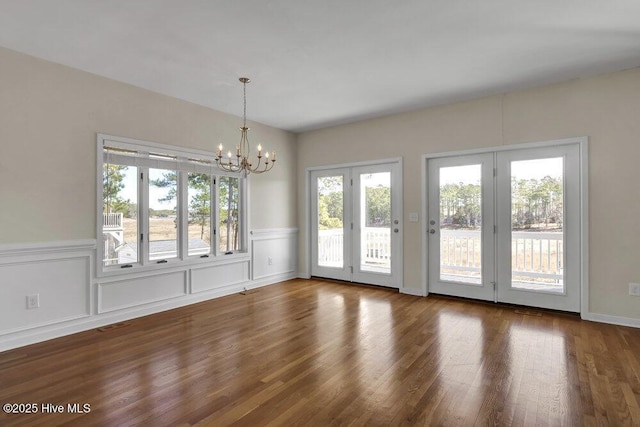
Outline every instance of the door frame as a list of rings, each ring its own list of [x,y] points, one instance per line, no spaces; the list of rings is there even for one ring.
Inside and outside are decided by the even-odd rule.
[[[580,315],[584,318],[589,312],[589,261],[588,208],[589,204],[588,195],[588,136],[562,139],[498,146],[476,149],[427,154],[422,155],[421,164],[422,217],[421,232],[422,255],[421,259],[422,275],[422,282],[421,293],[426,297],[429,293],[428,283],[429,273],[428,221],[427,221],[429,209],[428,190],[429,186],[428,177],[428,160],[435,158],[479,154],[548,147],[555,147],[567,145],[577,145],[579,149],[579,195],[580,199],[579,230],[580,240],[579,269],[580,275],[579,279],[580,287]]]
[[[309,167],[305,168],[305,200],[304,227],[306,234],[303,244],[306,249],[304,256],[304,263],[307,273],[304,278],[310,278],[311,276],[313,246],[312,231],[313,224],[311,216],[312,214],[312,181],[311,176],[313,172],[324,170],[351,168],[373,166],[388,164],[394,164],[399,168],[398,179],[399,181],[397,186],[400,190],[398,207],[398,217],[402,223],[404,220],[403,207],[404,203],[403,166],[403,157],[396,157],[369,161],[353,162]],[[404,255],[404,244],[403,233],[404,227],[401,227],[401,232],[398,237],[398,253],[395,255],[398,260],[397,288],[402,292],[404,287]],[[395,285],[392,289],[396,289]]]

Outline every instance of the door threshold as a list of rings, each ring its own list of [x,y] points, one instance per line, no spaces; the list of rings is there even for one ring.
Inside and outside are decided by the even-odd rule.
[[[565,315],[569,317],[573,317],[581,320],[580,313],[576,312],[567,311],[529,306],[515,304],[503,302],[496,302],[463,297],[434,293],[430,292],[428,297],[434,297],[459,301],[463,301],[509,309],[513,310],[516,314],[520,314],[530,316],[541,317],[545,314]]]

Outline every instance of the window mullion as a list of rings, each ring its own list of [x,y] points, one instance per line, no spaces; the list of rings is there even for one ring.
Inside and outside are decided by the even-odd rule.
[[[213,182],[212,201],[213,205],[211,210],[212,214],[212,227],[214,235],[212,239],[213,245],[213,255],[216,256],[220,254],[220,249],[219,251],[220,244],[219,217],[220,219],[219,208],[219,194],[220,176],[212,176]]]
[[[149,167],[141,167],[139,169],[141,176],[139,183],[139,207],[138,211],[139,219],[139,228],[140,232],[138,236],[139,262],[143,265],[149,264],[149,200]]]
[[[239,250],[244,252],[248,250],[248,212],[247,208],[248,192],[247,185],[248,187],[248,177],[238,178],[238,189],[239,193],[238,200],[238,211],[239,209],[238,221],[240,245]]]
[[[177,172],[178,186],[177,214],[178,228],[178,259],[185,260],[188,256],[188,238],[189,240],[188,225],[189,218],[188,211],[188,172],[182,171]]]

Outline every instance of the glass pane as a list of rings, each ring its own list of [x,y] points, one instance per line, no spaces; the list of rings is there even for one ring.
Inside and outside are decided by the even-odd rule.
[[[343,256],[343,175],[321,177],[317,178],[318,196],[317,204],[318,210],[317,226],[318,232],[318,266],[339,268],[343,268],[344,263]]]
[[[138,231],[137,210],[138,204],[137,179],[137,168],[133,167],[111,164],[103,164],[103,232],[104,256],[103,263],[104,267],[121,264],[138,263],[137,241]]]
[[[511,198],[512,220],[511,240],[512,254],[512,288],[564,293],[563,270],[563,157],[511,162]]]
[[[239,179],[232,177],[220,177],[219,194],[219,234],[220,238],[219,243],[219,248],[222,253],[230,253],[241,250],[240,242],[239,227]]]
[[[177,257],[177,171],[154,169],[149,169],[149,260],[159,260]]]
[[[360,269],[364,271],[391,274],[391,201],[390,172],[381,173],[365,174],[360,174],[360,208],[361,214]]]
[[[482,285],[482,257],[481,176],[482,168],[480,164],[440,168],[439,175],[440,247],[440,280],[447,281],[462,282],[467,284]]]
[[[208,254],[211,252],[211,180],[210,175],[197,173],[188,173],[188,189],[187,193],[188,201],[188,256]]]

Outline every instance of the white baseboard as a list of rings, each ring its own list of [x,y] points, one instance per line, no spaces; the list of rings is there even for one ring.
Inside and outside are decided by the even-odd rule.
[[[257,279],[250,282],[245,285],[247,289],[253,289],[285,281],[297,278],[297,276],[293,271],[288,273],[278,274],[270,276]]]
[[[636,328],[640,328],[640,319],[629,318],[625,317],[594,313],[585,313],[581,315],[581,319],[585,320],[602,323],[606,323],[615,325],[632,327]]]
[[[58,323],[3,336],[0,340],[0,352],[52,339],[97,328],[114,323],[130,320],[144,316],[161,312],[241,292],[247,289],[254,289],[270,285],[291,279],[296,278],[296,274],[275,275],[269,278],[264,278],[258,281],[251,281],[173,299],[160,302],[147,304],[115,312],[104,313],[89,317]]]

